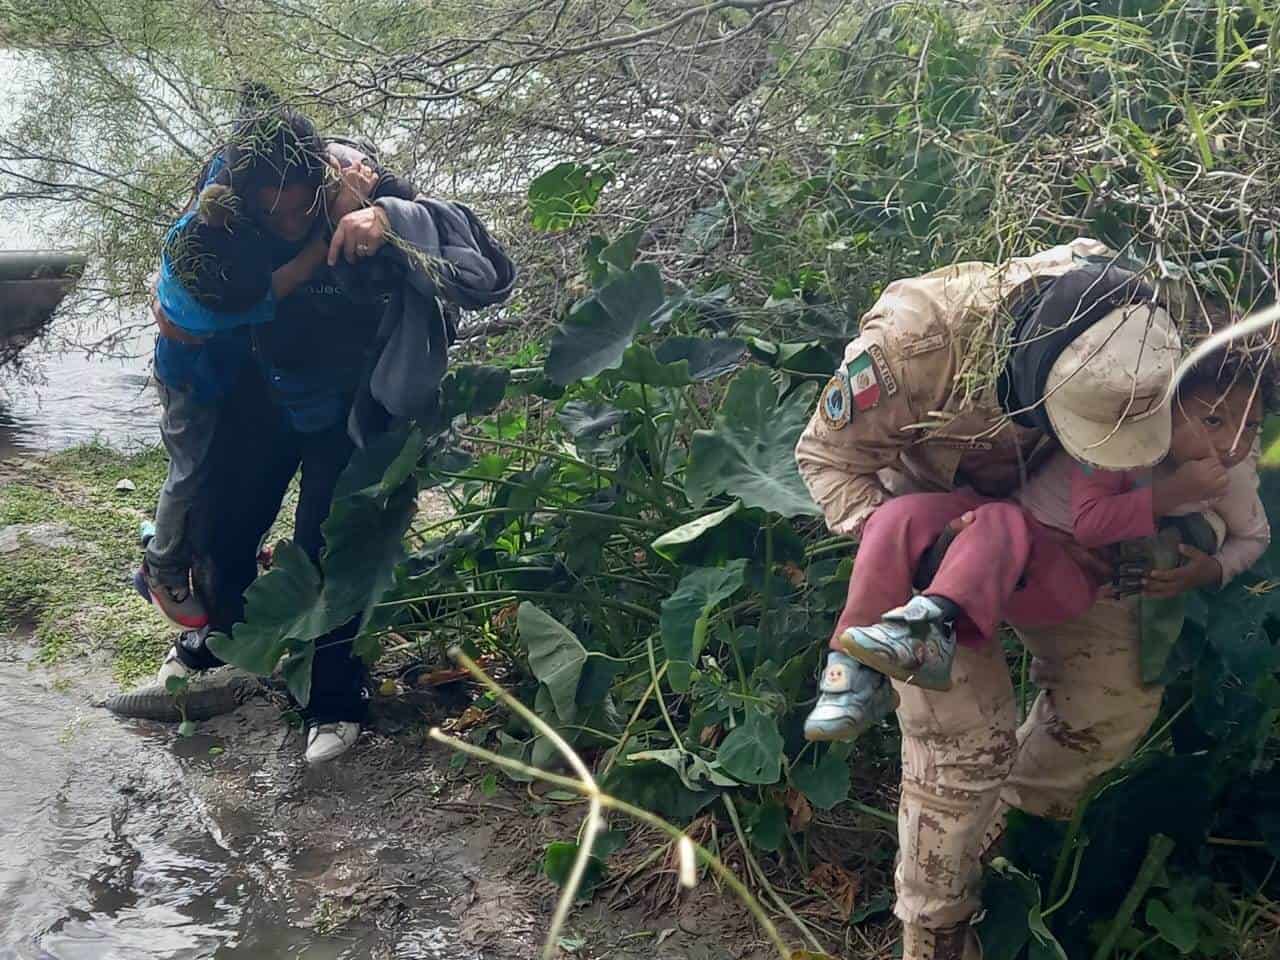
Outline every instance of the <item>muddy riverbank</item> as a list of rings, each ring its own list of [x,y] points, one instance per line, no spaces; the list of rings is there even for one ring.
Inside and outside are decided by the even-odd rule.
[[[423,688],[404,682],[384,684],[372,705],[372,722],[355,751],[328,767],[310,770],[302,760],[303,742],[280,695],[266,684],[237,712],[200,723],[194,737],[179,737],[176,726],[117,719],[95,705],[106,695],[147,677],[167,639],[168,629],[127,589],[134,548],[131,537],[162,475],[163,458],[152,450],[129,456],[92,446],[45,458],[0,463],[0,698],[0,751],[9,777],[0,792],[0,960],[121,960],[292,957],[320,960],[405,957],[505,960],[538,956],[557,891],[539,867],[547,843],[572,839],[584,806],[493,775],[427,740],[427,730],[463,716],[474,695],[464,682]],[[646,837],[633,842],[634,857],[620,856],[608,893],[575,915],[561,943],[565,956],[715,960],[768,955],[750,923],[709,884],[676,899],[667,856]]]
[[[349,958],[445,958],[503,960],[537,956],[556,890],[536,870],[542,845],[571,833],[572,809],[503,787],[486,797],[475,776],[453,768],[451,755],[425,740],[427,725],[448,718],[438,694],[401,696],[374,705],[374,720],[356,752],[329,767],[311,770],[301,761],[302,735],[281,721],[281,704],[268,689],[234,714],[203,722],[196,736],[180,738],[172,726],[116,720],[93,705],[110,678],[84,663],[48,667],[30,663],[25,640],[11,637],[0,656],[0,692],[9,704],[3,734],[18,773],[4,792],[4,828],[0,830],[0,896],[10,907],[0,927],[0,957],[27,958]],[[590,957],[728,958],[750,954],[738,928],[733,946],[717,944],[705,929],[688,931],[677,913],[645,922],[638,912],[613,916],[595,907],[575,919],[564,939],[568,955]]]

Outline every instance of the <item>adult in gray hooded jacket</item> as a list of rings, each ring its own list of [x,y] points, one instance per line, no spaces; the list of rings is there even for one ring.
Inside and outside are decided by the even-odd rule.
[[[465,206],[424,199],[405,180],[382,171],[368,155],[346,143],[322,141],[306,117],[257,93],[255,134],[247,147],[230,147],[226,165],[234,190],[266,237],[274,263],[287,263],[320,232],[329,242],[328,258],[296,292],[278,302],[273,320],[251,330],[248,357],[219,411],[210,478],[193,511],[198,588],[210,612],[210,629],[225,632],[244,616],[243,592],[256,577],[259,546],[276,518],[293,475],[302,471],[293,540],[317,563],[323,546],[322,530],[339,477],[355,448],[399,421],[430,416],[455,331],[455,311],[502,302],[514,287],[515,268],[481,223]],[[357,628],[355,620],[317,640],[310,701],[303,711],[308,724],[307,761],[322,762],[338,756],[355,744],[365,712],[365,672],[349,643]],[[368,205],[330,224],[323,199],[323,170],[367,165],[374,173]],[[220,663],[205,642],[209,631],[187,632],[174,644],[161,674],[185,675]],[[163,315],[157,315],[162,337],[167,331]]]

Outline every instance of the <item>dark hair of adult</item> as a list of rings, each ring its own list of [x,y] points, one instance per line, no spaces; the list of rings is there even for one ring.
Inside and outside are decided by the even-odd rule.
[[[239,117],[224,155],[231,185],[239,196],[251,203],[261,190],[268,188],[282,189],[299,184],[320,188],[324,178],[324,143],[310,119],[282,101],[275,92],[260,84],[249,84],[242,89]]]

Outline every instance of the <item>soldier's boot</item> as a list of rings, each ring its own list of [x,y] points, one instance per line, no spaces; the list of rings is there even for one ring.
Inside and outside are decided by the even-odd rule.
[[[904,925],[902,960],[982,960],[982,950],[980,942],[971,925],[966,923],[940,930],[930,930],[911,924]]]
[[[945,691],[951,688],[951,673],[956,645],[954,621],[959,609],[942,598],[927,596],[916,596],[904,606],[887,612],[876,625],[848,628],[837,641],[846,654],[874,670],[900,681],[931,690]]]
[[[898,696],[884,676],[866,668],[838,651],[828,653],[827,664],[819,684],[819,698],[803,725],[806,740],[818,742],[854,740],[871,726],[892,714],[898,705]]]

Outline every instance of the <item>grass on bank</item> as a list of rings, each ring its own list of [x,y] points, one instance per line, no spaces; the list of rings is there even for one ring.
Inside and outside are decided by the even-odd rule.
[[[17,550],[0,556],[0,636],[30,629],[42,662],[53,663],[82,654],[109,660],[115,679],[123,686],[134,685],[154,671],[172,635],[172,628],[132,590],[130,579],[140,556],[138,536],[140,522],[150,517],[167,467],[163,449],[149,448],[127,455],[100,443],[90,443],[51,456],[0,463],[0,532],[20,524]],[[131,480],[134,490],[116,490],[120,480]]]

